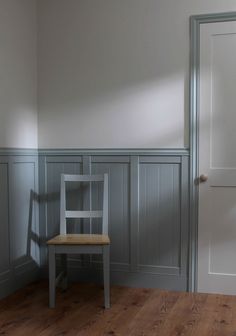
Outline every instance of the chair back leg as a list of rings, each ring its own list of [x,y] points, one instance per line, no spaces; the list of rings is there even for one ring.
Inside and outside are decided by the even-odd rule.
[[[54,245],[49,245],[49,250],[48,248],[49,254],[49,306],[50,308],[54,308],[55,306],[55,299],[56,281],[56,270],[55,253],[55,249]]]
[[[61,266],[63,274],[63,277],[61,283],[61,287],[64,291],[65,290],[68,288],[68,283],[67,266],[67,254],[61,254]]]

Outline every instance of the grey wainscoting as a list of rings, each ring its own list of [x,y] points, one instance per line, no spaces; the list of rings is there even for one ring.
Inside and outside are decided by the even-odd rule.
[[[37,278],[39,273],[40,254],[39,249],[39,233],[38,210],[38,155],[37,151],[29,150],[15,150],[0,150],[0,220],[1,218],[0,230],[0,298],[5,296],[29,282]]]
[[[46,271],[47,257],[46,240],[59,233],[59,207],[60,173],[102,173],[107,172],[109,176],[109,234],[111,238],[111,278],[113,283],[135,286],[148,287],[155,287],[179,290],[188,290],[189,205],[189,154],[187,150],[139,150],[132,151],[126,150],[39,150],[40,224],[40,235],[42,240],[41,253],[41,262],[44,272]],[[80,259],[70,256],[69,265],[71,279],[78,280],[101,280],[101,261],[94,257]],[[89,223],[85,221],[75,224],[69,223],[71,232],[87,232],[88,228],[92,223],[93,232],[99,232],[99,222]],[[101,191],[94,185],[93,189],[92,206],[97,207],[101,199]],[[85,192],[85,198],[78,200],[78,205],[84,208],[89,206],[89,194]],[[70,193],[70,202],[76,203],[72,192]]]

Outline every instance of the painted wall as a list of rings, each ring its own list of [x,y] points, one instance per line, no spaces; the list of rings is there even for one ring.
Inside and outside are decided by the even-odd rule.
[[[140,148],[183,147],[188,145],[188,81],[189,59],[189,16],[195,14],[231,11],[236,10],[236,0],[144,0],[39,0],[39,146],[56,148],[123,147]]]
[[[0,3],[0,95],[0,147],[12,147],[37,148],[37,85],[37,37],[36,0],[1,0]]]

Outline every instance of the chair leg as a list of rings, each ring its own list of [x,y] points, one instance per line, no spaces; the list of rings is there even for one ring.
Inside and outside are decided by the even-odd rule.
[[[62,269],[64,273],[64,276],[62,280],[62,286],[61,286],[63,290],[66,290],[68,287],[68,283],[67,268],[67,254],[61,254],[61,263]]]
[[[110,246],[108,245],[104,245],[103,250],[103,264],[104,282],[104,298],[105,308],[110,308]]]
[[[49,307],[51,308],[55,308],[55,300],[56,282],[56,270],[55,253],[55,249],[54,245],[49,245],[49,285]]]

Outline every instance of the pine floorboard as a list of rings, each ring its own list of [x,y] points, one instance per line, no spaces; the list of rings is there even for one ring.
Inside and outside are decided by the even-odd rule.
[[[72,284],[66,292],[57,290],[56,309],[48,309],[48,286],[46,281],[32,284],[23,289],[0,301],[0,335],[23,336],[50,336],[75,335],[86,336],[100,336],[104,335],[125,336],[224,336],[236,336],[236,296],[164,291],[157,289],[143,289],[113,286],[111,290],[111,309],[107,310],[103,309],[103,290],[101,286],[94,284]]]

